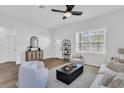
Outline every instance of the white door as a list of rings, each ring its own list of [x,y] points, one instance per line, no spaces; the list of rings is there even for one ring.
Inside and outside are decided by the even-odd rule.
[[[12,61],[16,61],[16,39],[15,35],[5,35],[4,38],[4,58],[5,62]]]

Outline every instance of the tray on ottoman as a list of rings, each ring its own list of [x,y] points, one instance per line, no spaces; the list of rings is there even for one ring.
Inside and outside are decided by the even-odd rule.
[[[83,71],[83,65],[81,64],[72,63],[72,64],[67,65],[57,70],[56,71],[56,78],[61,81],[67,84],[69,84],[79,76]]]

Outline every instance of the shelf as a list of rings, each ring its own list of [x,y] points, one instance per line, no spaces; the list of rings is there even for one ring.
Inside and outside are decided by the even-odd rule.
[[[66,39],[64,41],[63,39],[62,46],[62,59],[64,59],[69,60],[71,53],[71,41]],[[65,45],[65,43],[66,43],[66,44]]]

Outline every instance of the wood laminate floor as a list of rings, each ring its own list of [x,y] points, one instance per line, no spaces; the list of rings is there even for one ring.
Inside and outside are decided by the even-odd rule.
[[[0,64],[0,87],[3,88],[9,88],[16,87],[16,83],[18,75],[18,70],[19,66],[15,64],[17,63],[14,62],[6,62],[8,63],[4,63]]]
[[[67,63],[68,62],[65,62],[59,58],[46,58],[48,59],[44,59],[44,61],[46,68],[51,69],[57,66]]]
[[[16,65],[16,62],[8,62],[4,63],[1,63],[0,66],[0,88],[15,88],[16,86],[16,82],[18,78],[18,73],[19,65]],[[51,69],[57,66],[66,63],[64,62],[60,59],[56,58],[49,58],[44,60],[45,66],[49,69]]]

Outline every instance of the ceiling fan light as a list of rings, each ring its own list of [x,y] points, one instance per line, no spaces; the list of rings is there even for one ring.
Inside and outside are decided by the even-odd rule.
[[[72,15],[71,12],[65,12],[64,15],[66,17],[70,17]]]

